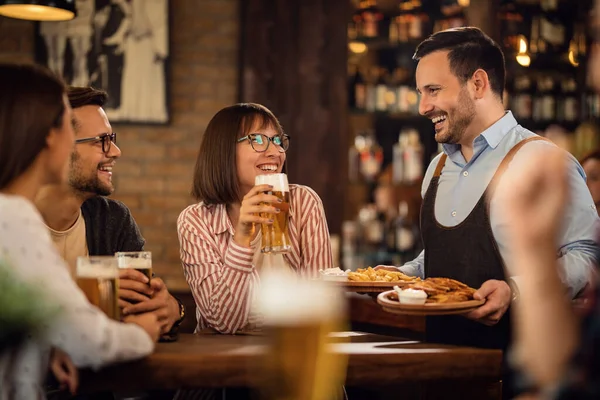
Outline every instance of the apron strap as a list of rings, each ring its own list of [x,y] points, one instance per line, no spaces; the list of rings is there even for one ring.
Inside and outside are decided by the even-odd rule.
[[[433,177],[439,177],[444,166],[447,158],[447,156],[444,152],[440,158],[436,167]]]

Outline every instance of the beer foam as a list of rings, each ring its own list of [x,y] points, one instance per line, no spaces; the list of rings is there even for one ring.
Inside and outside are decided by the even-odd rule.
[[[292,272],[281,270],[267,270],[261,277],[261,285],[258,295],[258,311],[262,313],[266,324],[275,325],[294,325],[338,319],[346,318],[345,297],[337,288],[322,281],[302,279]]]
[[[125,256],[119,256],[118,259],[118,264],[119,268],[147,269],[152,268],[152,260],[148,258],[131,257]]]
[[[273,191],[289,192],[289,187],[288,182],[287,175],[283,173],[277,173],[273,174],[269,174],[257,175],[255,179],[255,185],[259,185],[266,184],[273,186]]]
[[[91,264],[80,264],[78,263],[76,271],[76,278],[86,278],[107,279],[118,278],[118,270],[115,268],[101,267],[95,266]]]

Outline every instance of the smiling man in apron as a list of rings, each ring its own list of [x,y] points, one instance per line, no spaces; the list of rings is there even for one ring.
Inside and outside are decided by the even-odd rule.
[[[501,185],[511,185],[502,179],[503,171],[516,169],[534,153],[548,151],[553,144],[519,125],[511,112],[504,109],[502,96],[505,82],[504,56],[499,46],[478,28],[468,27],[442,31],[432,35],[418,46],[414,58],[418,63],[416,74],[417,89],[420,94],[420,113],[434,123],[436,141],[443,144],[443,152],[431,162],[424,179],[422,189],[421,227],[424,250],[416,259],[399,268],[409,275],[425,277],[448,277],[457,279],[477,289],[475,298],[487,299],[483,306],[463,316],[428,317],[425,335],[428,341],[491,348],[505,349],[510,341],[509,306],[518,296],[519,276],[505,276],[505,265],[511,262],[506,243],[506,226],[511,223],[497,213],[491,182]],[[585,173],[572,156],[569,167],[569,183],[572,197],[563,217],[564,222],[557,251],[562,277],[572,296],[580,292],[586,284],[595,250],[594,230],[598,222],[595,206],[585,182]]]

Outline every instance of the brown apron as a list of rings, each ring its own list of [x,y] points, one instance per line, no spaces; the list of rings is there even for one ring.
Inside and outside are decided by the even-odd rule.
[[[421,232],[425,250],[424,269],[425,277],[447,277],[455,279],[477,289],[486,281],[492,279],[505,280],[504,263],[493,235],[489,214],[489,196],[495,182],[499,179],[518,150],[527,142],[546,139],[539,137],[534,137],[522,141],[515,145],[504,158],[487,188],[467,218],[457,226],[447,227],[439,224],[435,217],[435,203],[439,181],[446,159],[445,153],[440,159],[424,199],[421,211]],[[426,317],[426,340],[431,342],[487,348],[506,349],[511,339],[510,309],[495,326],[487,326],[460,316],[438,316]]]

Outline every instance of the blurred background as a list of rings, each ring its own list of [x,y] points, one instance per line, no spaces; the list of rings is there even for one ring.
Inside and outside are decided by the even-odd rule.
[[[129,206],[152,252],[155,272],[164,278],[171,291],[182,296],[189,291],[180,266],[176,222],[179,213],[193,201],[189,193],[197,149],[208,120],[222,107],[241,101],[260,102],[272,110],[292,139],[288,155],[289,182],[310,185],[323,198],[337,264],[350,269],[383,263],[400,265],[420,252],[418,221],[422,175],[431,160],[439,151],[430,121],[418,115],[418,96],[415,90],[413,53],[417,44],[434,31],[471,24],[480,27],[503,47],[507,64],[506,106],[523,126],[548,137],[578,157],[598,147],[597,119],[600,112],[599,96],[588,88],[586,65],[590,43],[588,21],[592,0],[304,0],[153,0],[146,3],[150,24],[161,31],[162,43],[154,43],[153,58],[161,68],[145,79],[167,109],[164,117],[133,117],[118,112],[123,88],[115,83],[135,65],[115,42],[122,18],[140,5],[134,0],[77,0],[82,28],[75,27],[59,53],[64,66],[52,61],[47,25],[0,16],[0,61],[34,61],[62,69],[70,83],[103,87],[113,96],[115,111],[110,115],[123,153],[115,168],[115,198]]]

